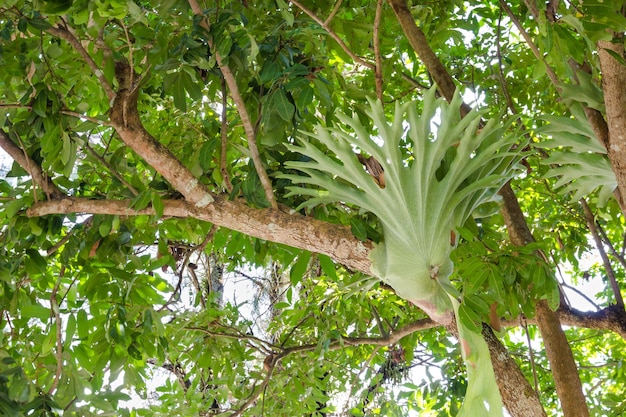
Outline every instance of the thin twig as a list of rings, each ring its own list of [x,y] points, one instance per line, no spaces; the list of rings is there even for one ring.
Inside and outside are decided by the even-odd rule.
[[[74,234],[77,230],[78,224],[73,229],[68,232],[61,240],[47,250],[47,256],[51,256],[54,253],[66,243]],[[82,224],[83,229],[91,224],[94,216],[89,216]]]
[[[335,5],[333,9],[329,15],[324,22],[325,25],[329,25],[329,24],[334,17],[338,11],[341,5],[343,0],[338,0]]]
[[[128,45],[129,51],[129,59],[130,71],[129,73],[130,79],[129,83],[131,87],[135,87],[134,81],[134,77],[135,73],[134,68],[133,53],[133,49],[129,34],[126,26],[123,22],[122,20],[118,20],[119,24],[122,26],[125,36],[126,41]]]
[[[62,264],[59,274],[59,276],[52,290],[50,298],[51,308],[52,314],[54,315],[56,328],[56,350],[55,355],[57,363],[54,379],[49,390],[46,394],[50,395],[56,391],[63,369],[63,356],[62,358],[63,351],[62,328],[62,320],[59,309],[59,305],[56,298],[63,277],[65,272],[65,266]]]
[[[377,2],[373,30],[373,46],[376,64],[375,67],[375,84],[376,94],[381,103],[383,102],[383,86],[382,59],[380,48],[380,25],[382,13],[383,0],[378,0]]]
[[[501,7],[498,19],[496,35],[496,52],[498,60],[498,76],[501,86],[502,91],[506,101],[507,105],[513,114],[516,115],[517,113],[516,107],[508,90],[503,70],[502,58],[501,49],[501,27],[502,15],[503,11]]]
[[[282,358],[281,356],[276,356],[272,354],[269,354],[264,361],[264,365],[266,373],[265,377],[260,385],[254,387],[252,394],[248,398],[239,408],[239,409],[229,415],[229,417],[237,417],[243,414],[243,412],[249,408],[258,398],[262,392],[264,392],[270,381],[274,370],[276,365]]]
[[[556,75],[533,41],[532,39],[521,23],[517,17],[512,11],[508,5],[504,0],[499,0],[500,6],[502,7],[516,27],[535,56],[538,60],[544,63],[546,70],[546,72],[552,83],[559,90],[559,81]]]
[[[334,31],[323,21],[310,10],[305,7],[300,3],[296,0],[291,0],[290,2],[297,6],[301,10],[322,27],[339,45],[344,51],[347,54],[351,57],[354,62],[373,70],[375,69],[375,65],[371,63],[366,61],[362,58],[356,55]]]
[[[89,121],[99,125],[100,125],[109,127],[113,125],[108,121],[103,120],[76,112],[75,111],[65,110],[60,110],[60,114],[61,113],[65,115],[71,116]]]
[[[206,301],[203,292],[196,274],[193,268],[187,268],[193,284],[199,296],[200,302],[201,305],[203,309],[206,309]],[[183,265],[181,268],[180,276],[182,279],[182,274],[184,269],[188,264],[187,265]]]
[[[527,324],[526,319],[522,316],[520,316],[520,324],[524,330],[526,336],[529,352],[529,358],[533,375],[534,386],[535,392],[538,398],[540,398],[540,394],[537,374],[536,370],[536,366],[530,335]]]
[[[600,310],[600,306],[599,306],[588,296],[577,288],[566,283],[562,281],[558,283],[560,284],[559,285],[570,290],[587,301],[590,304],[598,311]],[[569,302],[569,298],[567,298],[567,294],[564,293],[563,296],[566,297],[569,306],[571,306],[571,302]]]
[[[48,29],[47,32],[54,36],[64,39],[78,52],[93,72],[100,82],[109,100],[112,100],[116,95],[111,85],[105,76],[104,73],[85,49],[77,38],[65,27],[58,25]]]
[[[104,126],[111,126],[110,122],[86,115],[74,111],[68,110],[59,110],[59,113],[70,116],[82,119]],[[33,106],[31,105],[26,105],[15,103],[0,103],[0,108],[16,108],[23,109],[32,110]]]
[[[55,198],[60,198],[65,195],[49,178],[38,164],[30,158],[25,149],[22,149],[14,143],[2,129],[0,129],[0,147],[23,168],[30,174],[34,185],[39,186],[46,194],[48,196]]]
[[[258,148],[254,126],[247,110],[245,102],[240,92],[236,79],[229,66],[224,62],[223,58],[219,52],[215,50],[215,58],[232,96],[234,101],[247,137],[248,146],[255,168],[260,180],[267,199],[270,205],[273,209],[278,209],[278,205],[274,196],[272,184],[262,162]],[[188,0],[194,14],[203,18],[200,25],[208,31],[210,27],[202,9],[196,0]],[[208,40],[209,47],[214,50],[212,40]]]
[[[85,142],[84,147],[115,177],[126,187],[130,190],[133,195],[137,196],[139,193],[133,186],[124,179],[120,173],[116,170],[101,156],[90,146],[88,142]]]
[[[583,208],[588,227],[591,233],[598,251],[602,259],[608,280],[615,296],[616,304],[624,309],[624,301],[613,269],[605,250],[597,230],[594,216],[585,200],[581,198],[580,202]]]
[[[622,267],[626,269],[626,259],[623,253],[623,247],[622,249],[622,253],[618,253],[610,239],[608,237],[604,229],[599,222],[596,221],[596,225],[604,243],[608,246],[610,250],[612,255],[619,261]]]
[[[225,186],[229,193],[233,191],[233,187],[227,167],[227,152],[228,130],[227,100],[228,96],[227,87],[224,77],[221,78],[222,98],[221,132],[221,141],[220,164],[220,170]]]
[[[404,80],[408,82],[417,89],[422,90],[428,90],[430,87],[426,85],[422,84],[408,74],[402,71],[401,75]]]

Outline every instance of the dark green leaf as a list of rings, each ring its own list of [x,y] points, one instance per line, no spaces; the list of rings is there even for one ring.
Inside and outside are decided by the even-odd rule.
[[[300,282],[303,278],[309,264],[310,256],[311,258],[311,253],[307,251],[303,251],[298,257],[298,259],[295,264],[291,267],[290,274],[290,281],[293,286]]]
[[[176,75],[172,84],[172,90],[174,101],[176,107],[183,112],[187,112],[186,98],[185,89],[181,74]]]
[[[271,105],[277,112],[281,118],[285,121],[290,121],[292,120],[295,109],[292,103],[288,99],[284,90],[280,89],[273,94],[272,98]]]

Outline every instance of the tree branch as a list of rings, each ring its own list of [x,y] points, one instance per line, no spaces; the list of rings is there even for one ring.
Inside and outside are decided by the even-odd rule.
[[[115,93],[111,85],[106,78],[103,71],[98,66],[76,37],[66,28],[60,25],[50,28],[46,31],[54,36],[64,39],[75,49],[91,69],[100,82],[109,100],[111,100],[115,97]]]
[[[375,16],[373,28],[373,45],[376,65],[375,68],[375,86],[377,98],[383,103],[383,85],[382,62],[382,58],[380,48],[380,25],[382,13],[383,0],[377,0]]]
[[[551,310],[545,300],[540,300],[535,304],[536,320],[543,339],[546,353],[550,363],[558,396],[565,415],[578,416],[588,416],[589,414],[575,360],[570,346],[563,330],[557,314]],[[535,240],[527,224],[516,197],[509,183],[502,188],[499,193],[503,198],[503,205],[502,212],[511,243],[518,246],[523,246]]]
[[[52,290],[50,298],[51,308],[51,312],[53,315],[55,320],[56,340],[55,360],[57,361],[54,379],[47,393],[49,395],[55,392],[63,370],[63,346],[62,333],[63,331],[61,314],[59,310],[59,304],[57,298],[58,290],[65,272],[65,266],[62,265],[59,274],[59,276]]]
[[[30,174],[34,183],[42,189],[48,198],[61,198],[65,195],[51,180],[43,171],[39,165],[29,157],[25,150],[23,150],[14,143],[2,129],[0,129],[0,147],[23,168]]]
[[[608,281],[614,293],[617,306],[624,308],[624,301],[611,264],[610,260],[609,260],[598,232],[594,216],[590,208],[585,200],[581,198],[580,202],[583,208],[587,224],[595,243],[597,249],[603,262]]]
[[[137,109],[138,86],[130,84],[132,69],[126,62],[118,61],[116,65],[116,76],[119,82],[119,91],[114,100],[110,113],[111,123],[121,140],[141,157],[169,182],[172,186],[184,196],[187,201],[199,207],[205,207],[213,201],[213,197],[208,190],[172,153],[168,148],[164,146],[146,131],[139,117]]]
[[[553,85],[558,89],[559,83],[558,78],[541,53],[538,48],[535,44],[532,39],[519,20],[508,5],[504,0],[499,0],[500,5],[514,24],[535,56],[537,60],[542,62],[545,66],[546,70],[546,73],[550,79]]]
[[[99,163],[103,165],[106,169],[126,187],[130,190],[133,195],[137,196],[139,193],[132,185],[125,180],[121,174],[116,170],[101,156],[91,147],[87,141],[84,144],[84,146],[89,152],[93,157],[97,159]]]
[[[327,19],[327,22],[323,21],[316,15],[312,11],[308,9],[296,0],[290,0],[290,2],[296,6],[306,14],[324,29],[328,33],[331,38],[335,40],[342,49],[354,62],[373,70],[375,69],[375,65],[371,63],[366,61],[354,53],[337,34],[337,33],[332,30],[328,24],[331,19]]]
[[[67,110],[61,109],[63,110],[59,110],[59,113],[70,116],[89,121],[102,126],[111,126],[108,121],[103,120],[76,112],[75,111]],[[32,110],[33,105],[28,105],[9,103],[0,103],[0,108],[20,108],[25,109]]]
[[[225,80],[222,76],[221,80],[222,94],[221,134],[220,164],[220,170],[224,183],[225,188],[228,192],[232,192],[233,187],[227,167],[227,154],[228,130],[227,103],[228,105],[227,97],[228,93]]]
[[[295,213],[289,214],[279,210],[263,209],[256,209],[248,206],[243,200],[237,199],[230,201],[227,195],[216,196],[214,203],[201,208],[182,200],[164,200],[164,217],[190,217],[209,222],[261,239],[284,244],[316,253],[325,254],[350,269],[370,274],[371,262],[367,256],[373,245],[370,241],[362,242],[355,238],[347,227],[318,220]],[[130,208],[131,200],[95,200],[71,197],[53,201],[36,203],[27,211],[27,215],[33,217],[51,214],[78,213],[109,214],[127,216],[146,214],[155,215],[153,208],[134,210]]]
[[[604,243],[609,247],[611,253],[618,261],[622,266],[622,267],[626,269],[626,260],[622,253],[618,253],[615,247],[608,237],[602,226],[596,221],[596,225]]]
[[[453,79],[429,45],[425,35],[422,30],[418,28],[405,0],[388,0],[388,1],[395,13],[405,35],[410,44],[421,60],[437,85],[442,94],[448,102],[452,100],[456,87]],[[460,110],[463,117],[472,109],[464,102]]]
[[[216,49],[214,52],[217,63],[232,95],[234,101],[245,131],[250,152],[256,171],[264,190],[265,196],[273,209],[279,209],[274,196],[272,183],[263,165],[257,143],[256,132],[250,117],[244,100],[241,94],[236,80],[230,68]],[[194,14],[198,16],[202,17],[201,24],[208,32],[210,27],[202,9],[199,5],[196,0],[188,0]],[[214,49],[212,40],[208,40],[210,49]]]

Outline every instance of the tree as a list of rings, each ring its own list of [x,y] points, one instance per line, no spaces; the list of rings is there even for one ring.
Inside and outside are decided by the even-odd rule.
[[[179,2],[54,0],[32,2],[8,0],[0,8],[0,146],[13,160],[1,183],[0,408],[4,415],[94,415],[109,411],[122,415],[406,415],[415,410],[440,415],[501,415],[501,400],[511,416],[623,414],[625,313],[620,287],[624,280],[624,215],[626,211],[626,113],[625,10],[621,2],[437,2],[413,5],[404,0],[350,1]],[[245,306],[223,297],[222,272],[241,275],[260,291],[247,299],[257,310],[247,314]],[[594,276],[604,284],[592,312],[570,302],[572,291]],[[158,369],[167,374],[148,408],[120,405],[130,394],[149,397],[147,382]],[[601,260],[588,266],[580,260],[589,253]]]

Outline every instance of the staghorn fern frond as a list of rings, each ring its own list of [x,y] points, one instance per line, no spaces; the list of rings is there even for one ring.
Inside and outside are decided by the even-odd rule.
[[[489,121],[481,128],[479,112],[473,111],[461,119],[460,114],[461,99],[458,93],[450,104],[436,98],[434,89],[425,94],[422,113],[418,114],[415,103],[397,104],[392,123],[387,122],[381,103],[371,101],[367,112],[378,134],[374,137],[356,116],[338,116],[352,133],[337,128],[329,129],[319,126],[316,133],[310,133],[291,149],[312,159],[307,162],[289,162],[288,167],[296,169],[307,175],[283,175],[296,183],[319,187],[291,186],[290,195],[303,195],[312,197],[302,205],[311,206],[328,202],[343,202],[355,205],[376,215],[383,226],[383,240],[370,254],[373,274],[393,287],[397,294],[419,306],[434,319],[447,324],[456,315],[463,356],[468,369],[469,384],[466,397],[459,416],[502,416],[502,404],[487,345],[480,334],[474,332],[459,319],[459,294],[448,279],[452,271],[450,232],[464,223],[478,205],[492,200],[500,187],[517,173],[516,164],[522,157],[521,147],[515,148],[517,135],[507,133],[512,122]],[[358,161],[356,150],[375,157],[384,170],[385,187],[381,188]],[[402,147],[409,147],[411,157],[403,157]],[[437,115],[441,121],[439,126],[432,128]],[[322,151],[315,139],[329,151]]]
[[[543,118],[550,123],[537,130],[537,134],[549,136],[551,138],[534,145],[551,150],[550,156],[541,162],[544,164],[553,166],[544,176],[548,178],[557,177],[559,178],[555,185],[562,194],[570,194],[572,201],[576,201],[598,190],[598,205],[605,205],[617,186],[617,181],[606,154],[606,150],[597,139],[582,110],[579,106],[571,106],[573,118],[561,116],[548,116]]]
[[[394,287],[398,295],[424,307],[422,300],[432,304],[426,311],[433,314],[449,312],[451,307],[444,287],[448,287],[447,277],[452,273],[450,232],[462,224],[480,204],[492,199],[501,186],[517,172],[513,165],[522,157],[520,151],[513,149],[518,136],[506,133],[512,122],[500,123],[492,119],[480,128],[480,112],[473,111],[462,119],[460,113],[461,98],[457,95],[450,104],[436,98],[432,89],[424,97],[422,114],[418,114],[415,102],[396,105],[393,121],[389,124],[380,103],[371,101],[366,113],[372,120],[377,133],[375,138],[356,116],[339,115],[340,120],[354,133],[335,128],[329,129],[319,126],[317,133],[305,133],[309,138],[290,148],[312,159],[307,162],[289,162],[288,167],[297,169],[307,175],[285,175],[295,183],[308,184],[320,187],[291,187],[291,194],[306,195],[312,197],[303,206],[312,206],[322,203],[339,201],[355,205],[376,215],[383,226],[384,240],[372,253],[373,273]],[[359,162],[355,151],[361,151],[374,157],[384,167],[385,187],[380,188]],[[402,151],[403,146],[409,146],[411,158],[405,158]],[[432,127],[437,114],[442,122],[437,128]],[[315,139],[327,148],[327,153],[315,144]]]

